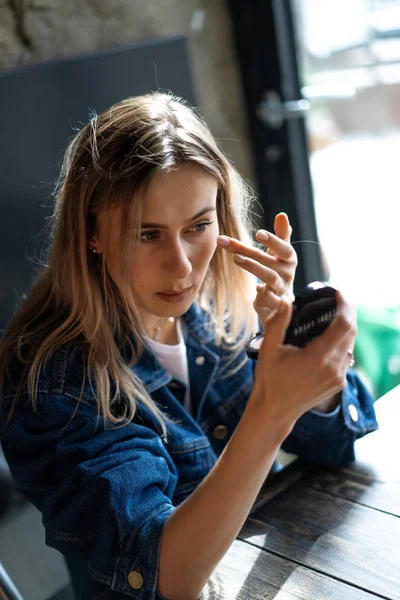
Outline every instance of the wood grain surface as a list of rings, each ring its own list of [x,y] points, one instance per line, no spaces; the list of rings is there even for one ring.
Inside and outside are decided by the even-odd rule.
[[[288,490],[257,511],[246,521],[239,538],[305,566],[386,598],[400,598],[400,518],[312,488],[308,482],[298,482]]]
[[[211,579],[202,597],[240,600],[283,599],[317,600],[322,599],[344,600],[381,598],[389,600],[400,600],[400,437],[397,431],[400,423],[400,386],[378,401],[375,406],[380,427],[378,431],[356,441],[356,461],[340,469],[330,469],[296,462],[266,481],[240,534]]]
[[[372,600],[377,597],[365,591],[306,567],[241,541],[236,540],[212,576],[201,597],[202,600],[328,600]]]

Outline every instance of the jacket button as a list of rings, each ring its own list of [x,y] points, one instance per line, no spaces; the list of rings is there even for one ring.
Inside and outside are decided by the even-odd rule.
[[[359,418],[358,410],[357,409],[355,405],[351,404],[349,406],[349,412],[351,419],[353,422],[357,422]]]
[[[228,433],[228,428],[224,425],[217,425],[214,429],[212,434],[215,439],[219,440],[223,440],[227,437]]]
[[[203,356],[198,356],[197,358],[196,356],[195,363],[200,366],[204,364],[205,360],[205,357]]]
[[[130,586],[134,589],[139,589],[142,587],[143,583],[143,578],[141,574],[137,571],[131,571],[128,576],[128,581]]]

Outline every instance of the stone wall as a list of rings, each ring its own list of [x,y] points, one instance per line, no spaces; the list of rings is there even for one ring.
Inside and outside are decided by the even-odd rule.
[[[188,35],[195,87],[199,105],[213,133],[244,177],[254,184],[253,174],[248,143],[241,86],[232,37],[230,18],[225,0],[0,0],[0,71],[56,58],[77,55],[152,38],[183,34]]]

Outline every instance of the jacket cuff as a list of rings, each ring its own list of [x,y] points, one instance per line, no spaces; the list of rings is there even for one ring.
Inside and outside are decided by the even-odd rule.
[[[327,435],[335,437],[343,435],[343,431],[346,429],[356,433],[355,437],[358,438],[378,428],[372,399],[369,393],[354,372],[349,371],[347,375],[347,384],[341,394],[341,399],[335,410],[330,413],[322,413],[314,409],[310,410],[301,417],[297,422],[295,427],[297,435],[314,436],[318,436],[323,438]]]
[[[365,386],[353,370],[349,370],[347,377],[347,384],[342,393],[342,409],[344,421],[347,428],[355,433],[357,438],[363,437],[367,433],[374,431],[378,429],[378,425],[374,408],[374,402],[370,394],[367,390]]]
[[[137,600],[163,600],[157,590],[160,552],[162,536],[165,523],[175,509],[172,505],[166,504],[158,508],[156,514],[152,514],[139,530],[125,539],[121,544],[115,567],[114,576],[111,585],[111,589],[131,597]],[[95,573],[91,573],[95,578],[99,575]]]
[[[310,410],[299,418],[291,433],[281,446],[288,452],[295,454],[301,459],[326,465],[337,466],[350,462],[354,460],[354,441],[369,432],[376,430],[378,426],[373,405],[373,400],[369,393],[354,372],[349,371],[347,375],[347,384],[341,395],[341,401],[334,411],[330,413],[321,413],[315,410]]]

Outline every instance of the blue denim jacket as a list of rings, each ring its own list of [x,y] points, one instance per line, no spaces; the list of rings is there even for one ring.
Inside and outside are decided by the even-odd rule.
[[[72,345],[62,347],[53,355],[40,375],[38,391],[38,415],[31,409],[28,396],[21,397],[11,422],[2,434],[3,449],[14,478],[25,495],[42,512],[47,544],[65,555],[71,574],[77,599],[102,598],[131,598],[139,600],[159,599],[157,584],[160,547],[163,526],[175,507],[191,493],[212,468],[237,425],[253,386],[254,362],[248,359],[232,377],[220,376],[227,359],[226,352],[214,344],[201,311],[195,303],[183,317],[188,356],[193,417],[187,413],[169,385],[171,378],[150,352],[145,352],[134,369],[153,398],[175,421],[168,425],[168,439],[163,443],[159,426],[148,409],[140,405],[133,421],[122,427],[106,426],[98,414],[90,385],[81,386],[83,369],[79,351]],[[328,465],[339,465],[354,459],[353,444],[355,439],[377,428],[372,399],[354,372],[349,372],[347,386],[343,391],[341,404],[330,416],[311,411],[301,417],[282,447],[305,459]],[[10,381],[5,384],[1,417],[3,422],[13,394]],[[10,369],[12,383],[17,383],[21,374],[19,365]],[[237,360],[237,365],[244,359],[244,352]]]

